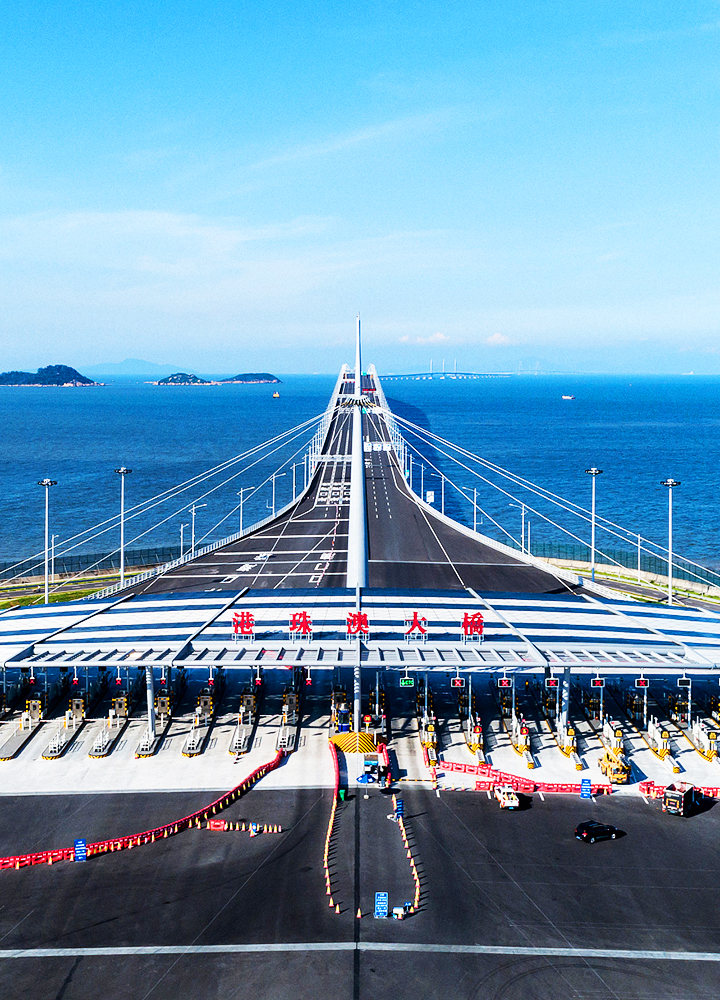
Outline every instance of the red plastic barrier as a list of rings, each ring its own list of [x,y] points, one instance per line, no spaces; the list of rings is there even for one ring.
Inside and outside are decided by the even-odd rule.
[[[255,782],[277,767],[284,756],[282,750],[278,752],[273,760],[260,766],[238,785],[218,798],[202,809],[194,813],[157,828],[128,836],[87,844],[87,857],[125,849],[129,849],[169,837],[197,824],[201,820],[207,820],[218,811],[226,807],[250,789]],[[15,868],[38,864],[51,864],[61,860],[71,860],[75,857],[73,848],[58,849],[27,855],[11,856],[0,858],[0,869]]]

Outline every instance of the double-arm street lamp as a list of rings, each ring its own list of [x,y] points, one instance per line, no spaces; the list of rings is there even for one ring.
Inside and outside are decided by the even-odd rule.
[[[659,484],[668,487],[668,604],[672,605],[673,601],[672,586],[673,539],[673,488],[681,485],[681,483],[671,478],[669,478]]]
[[[45,548],[44,571],[44,603],[49,604],[49,488],[57,484],[57,481],[46,478],[37,483],[45,488]]]
[[[592,479],[591,508],[591,580],[594,581],[595,577],[595,552],[596,520],[595,508],[596,498],[596,477],[601,474],[603,470],[593,467],[585,470],[586,474],[591,475]]]
[[[124,520],[125,498],[125,477],[133,471],[123,466],[113,471],[121,476],[121,499],[120,522],[120,583],[123,588],[125,579],[125,549]]]

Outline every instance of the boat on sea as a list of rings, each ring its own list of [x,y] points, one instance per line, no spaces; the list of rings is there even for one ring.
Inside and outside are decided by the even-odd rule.
[[[278,391],[275,391],[273,394],[273,398],[279,398],[280,395]]]
[[[574,400],[576,396],[572,395],[562,395],[562,399],[565,400]]]

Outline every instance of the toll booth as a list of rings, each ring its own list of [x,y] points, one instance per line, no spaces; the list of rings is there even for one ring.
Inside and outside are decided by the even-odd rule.
[[[197,701],[196,714],[203,718],[208,718],[213,715],[214,709],[214,695],[209,686],[201,688]]]
[[[36,723],[40,721],[44,718],[46,709],[45,696],[39,693],[34,697],[26,700],[26,712],[31,723]]]
[[[696,719],[693,723],[692,728],[693,741],[696,747],[707,759],[711,761],[718,757],[718,730],[710,726],[700,719]]]
[[[671,719],[681,726],[688,726],[688,703],[689,699],[687,690],[682,690],[677,693],[670,692],[668,700]]]
[[[69,701],[69,715],[73,722],[77,724],[83,721],[85,717],[85,698],[82,696],[72,696]]]
[[[670,733],[668,729],[661,725],[657,717],[651,716],[648,721],[648,734],[651,744],[658,755],[662,759],[670,755]]]
[[[172,715],[173,702],[171,690],[167,690],[155,695],[155,710],[157,715],[162,719],[170,718]]]
[[[634,691],[626,691],[626,713],[633,723],[642,728],[644,719],[644,696]]]
[[[123,720],[128,718],[131,710],[130,697],[128,694],[120,694],[122,695],[117,695],[112,698],[112,710],[114,713],[116,719]]]
[[[331,723],[333,728],[336,733],[348,732],[351,731],[351,715],[347,700],[346,690],[344,686],[337,685],[332,689],[331,704]]]
[[[433,698],[432,691],[426,683],[424,677],[419,677],[417,684],[416,706],[418,716],[421,717],[433,714]]]
[[[542,688],[542,706],[544,714],[549,720],[554,721],[557,716],[557,690]]]
[[[599,690],[595,689],[588,691],[582,690],[582,703],[585,714],[591,720],[601,720],[601,696]]]
[[[385,692],[378,676],[371,690],[368,699],[367,712],[365,718],[370,717],[370,721],[365,727],[375,732],[385,732],[386,726],[385,699]]]
[[[297,724],[298,714],[298,693],[293,687],[287,687],[283,694],[283,704],[282,715],[283,725],[293,726]]]
[[[499,691],[499,697],[501,716],[504,718],[512,718],[513,714],[514,689],[508,688],[501,688]]]
[[[239,718],[238,720],[240,725],[250,725],[253,723],[257,709],[257,703],[254,689],[248,686],[244,688],[241,693],[239,711]]]

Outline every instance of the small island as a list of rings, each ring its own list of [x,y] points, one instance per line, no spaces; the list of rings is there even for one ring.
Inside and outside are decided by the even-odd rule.
[[[269,373],[241,373],[231,378],[220,380],[205,380],[193,374],[181,373],[172,374],[150,384],[157,385],[213,385],[236,384],[279,384],[282,380]]]
[[[193,374],[183,373],[175,373],[151,384],[158,385],[205,385],[216,384],[206,380],[202,379]]]
[[[282,381],[275,376],[269,373],[241,373],[231,378],[222,380],[224,384],[278,384]]]
[[[35,373],[19,371],[0,372],[0,386],[21,386],[44,387],[51,386],[70,387],[97,386],[102,384],[85,377],[72,367],[61,365],[52,365],[37,369]]]

